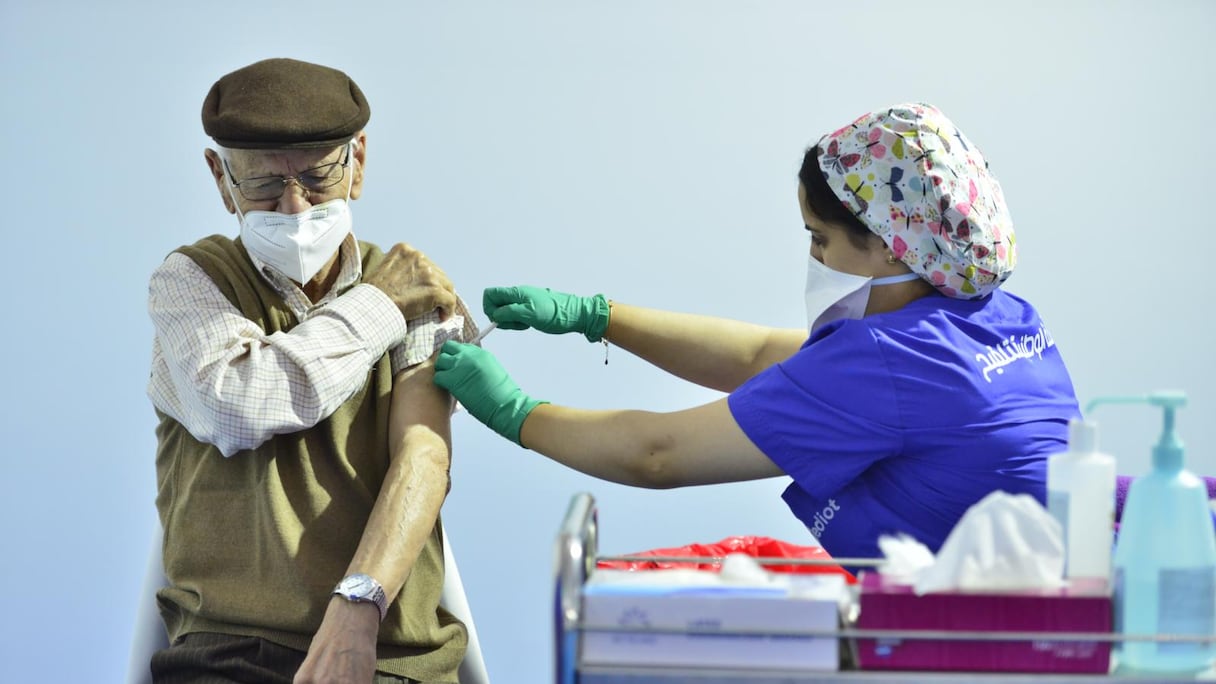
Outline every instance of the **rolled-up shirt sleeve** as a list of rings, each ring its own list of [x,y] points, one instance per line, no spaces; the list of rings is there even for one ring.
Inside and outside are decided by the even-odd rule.
[[[310,428],[328,416],[366,383],[368,370],[389,350],[407,340],[407,325],[393,301],[371,285],[357,285],[310,313],[290,331],[268,334],[233,306],[198,265],[182,254],[173,254],[153,273],[149,288],[149,311],[155,330],[149,397],[157,408],[180,422],[196,439],[216,446],[225,457],[260,445],[272,436]]]
[[[394,375],[404,369],[427,360],[449,340],[469,342],[477,337],[478,329],[463,300],[458,298],[455,313],[445,321],[441,321],[438,312],[433,312],[408,322],[409,331],[404,342],[391,350],[390,355]]]

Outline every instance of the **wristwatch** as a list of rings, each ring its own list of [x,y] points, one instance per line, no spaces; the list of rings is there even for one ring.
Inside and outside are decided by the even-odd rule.
[[[334,589],[333,593],[353,602],[362,603],[373,603],[379,611],[381,622],[385,618],[388,605],[386,595],[380,583],[367,574],[357,573],[343,578]]]

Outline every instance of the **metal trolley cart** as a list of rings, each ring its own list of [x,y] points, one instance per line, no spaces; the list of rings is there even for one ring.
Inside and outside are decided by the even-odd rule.
[[[556,539],[554,599],[555,684],[639,684],[643,682],[659,684],[854,684],[871,683],[930,684],[972,683],[983,684],[1077,684],[1132,682],[1168,684],[1216,680],[1216,668],[1194,675],[1134,675],[1129,673],[1089,674],[866,671],[843,669],[836,671],[757,670],[588,664],[581,661],[582,640],[586,632],[605,629],[584,623],[583,586],[596,568],[598,533],[597,509],[593,497],[587,493],[578,493],[572,498]],[[858,638],[1009,640],[1088,641],[1116,641],[1111,634],[1028,633],[1024,634],[963,634],[949,632],[843,629],[799,634],[805,636],[839,638],[844,649],[854,648]],[[1189,638],[1164,636],[1143,639],[1184,640]]]

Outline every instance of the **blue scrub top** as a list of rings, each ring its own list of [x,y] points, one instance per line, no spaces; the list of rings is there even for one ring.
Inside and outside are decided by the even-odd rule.
[[[917,300],[896,311],[832,323],[815,331],[796,354],[756,375],[727,398],[735,420],[753,442],[794,480],[782,495],[791,510],[834,557],[879,558],[878,536],[904,532],[937,551],[966,509],[994,490],[1029,494],[1045,502],[1046,456],[1066,450],[1068,421],[1080,414],[1071,380],[1055,342],[1033,306],[1017,297],[999,290],[979,300],[958,300],[935,294]]]

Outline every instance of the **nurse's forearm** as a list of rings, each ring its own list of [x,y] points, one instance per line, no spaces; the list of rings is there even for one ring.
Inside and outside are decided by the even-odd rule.
[[[672,313],[613,302],[605,338],[612,343],[677,376],[703,386],[725,392],[732,391],[755,374],[795,353],[807,337],[805,330],[771,328],[732,320],[689,314]]]
[[[777,476],[783,474],[746,436],[732,418],[725,398],[700,407],[669,413],[622,410],[589,411],[548,404],[539,405],[529,413],[520,430],[521,444],[571,468],[595,477],[623,484],[656,489],[741,481]]]
[[[520,428],[520,444],[587,475],[626,485],[654,488],[678,486],[675,482],[663,480],[670,474],[664,466],[666,454],[672,445],[651,436],[653,429],[648,427],[656,415],[638,411],[587,411],[546,404],[535,407]]]

